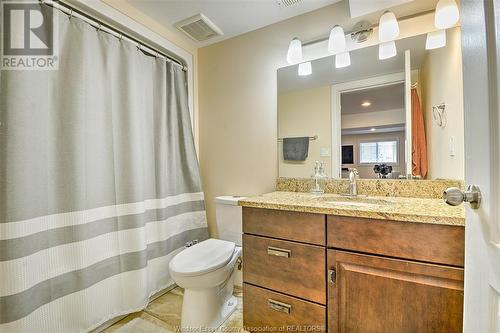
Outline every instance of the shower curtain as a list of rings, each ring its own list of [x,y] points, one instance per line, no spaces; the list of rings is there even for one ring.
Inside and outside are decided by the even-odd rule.
[[[181,67],[166,60],[145,55],[135,45],[98,30],[75,17],[70,19],[62,13],[55,11],[59,18],[59,69],[55,71],[3,71],[0,78],[0,252],[0,332],[82,332],[96,327],[113,317],[142,309],[147,304],[149,296],[172,284],[168,268],[172,256],[190,240],[205,240],[208,236],[204,202],[189,116],[186,77]]]

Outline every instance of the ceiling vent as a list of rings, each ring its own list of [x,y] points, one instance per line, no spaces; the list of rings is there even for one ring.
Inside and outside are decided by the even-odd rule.
[[[212,22],[208,18],[202,14],[199,14],[183,20],[175,24],[176,27],[187,35],[194,40],[200,42],[205,41],[212,38],[223,35],[223,32]]]
[[[290,7],[302,2],[304,0],[276,0],[279,6],[283,8]]]

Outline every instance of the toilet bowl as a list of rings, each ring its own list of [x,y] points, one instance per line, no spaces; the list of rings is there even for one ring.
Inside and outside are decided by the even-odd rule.
[[[234,275],[238,259],[241,255],[242,249],[233,242],[216,239],[208,239],[185,249],[179,253],[171,260],[169,267],[171,276],[178,286],[184,288],[184,294],[181,318],[181,331],[194,331],[218,328],[231,314],[237,308],[237,301],[233,294]]]

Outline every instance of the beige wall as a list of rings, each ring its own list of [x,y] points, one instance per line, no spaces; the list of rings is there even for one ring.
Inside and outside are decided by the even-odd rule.
[[[252,195],[273,191],[278,172],[277,137],[277,69],[286,66],[286,53],[290,40],[296,36],[305,41],[314,40],[327,35],[333,24],[339,24],[348,32],[360,18],[350,19],[348,1],[344,1],[199,49],[198,57],[199,81],[200,131],[200,159],[208,213],[210,232],[216,237],[214,196],[231,194]],[[392,9],[398,17],[414,14],[418,3],[414,2]],[[379,21],[380,13],[374,13],[363,18],[375,23]]]
[[[376,174],[373,171],[373,165],[361,164],[359,162],[359,143],[364,141],[379,140],[389,140],[396,139],[399,141],[398,160],[398,164],[393,165],[393,171],[399,171],[402,175],[406,174],[405,153],[405,132],[404,131],[396,132],[384,133],[353,135],[342,135],[342,145],[353,145],[354,159],[354,165],[342,165],[343,168],[355,167],[358,170],[360,178],[376,178]],[[342,178],[348,178],[348,173],[342,171]]]
[[[282,177],[310,177],[313,173],[315,161],[320,160],[325,163],[325,170],[330,170],[331,156],[320,157],[320,148],[326,148],[331,151],[331,91],[330,86],[323,86],[310,89],[280,93],[278,97],[278,117],[279,137],[291,137],[310,136],[317,135],[319,139],[310,141],[308,158],[304,161],[283,161],[282,142],[278,143],[279,175]]]
[[[420,75],[422,86],[422,102],[424,113],[429,161],[429,178],[464,179],[464,126],[463,93],[462,66],[460,31],[458,27],[447,31],[447,47],[428,51],[421,70]],[[441,128],[433,121],[432,106],[443,102],[447,104],[446,110],[447,124],[445,128]],[[449,156],[449,141],[451,136],[455,136],[455,156]]]
[[[286,54],[289,42],[293,37],[297,36],[304,40],[311,40],[328,32],[333,22],[343,25],[348,28],[348,2],[343,2],[283,21],[201,49],[198,54],[199,66],[200,140],[200,159],[211,235],[216,236],[214,198],[219,195],[253,195],[273,191],[278,173],[277,136],[277,69],[286,65]]]

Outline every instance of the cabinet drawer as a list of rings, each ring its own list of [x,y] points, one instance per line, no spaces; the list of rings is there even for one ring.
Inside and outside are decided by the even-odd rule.
[[[326,272],[325,268],[326,248],[317,246],[278,240],[245,234],[243,238],[243,252],[245,256],[245,261],[243,267],[243,278],[246,282],[323,304],[326,304]]]
[[[250,285],[245,283],[243,287],[243,324],[246,331],[251,332],[283,332],[287,331],[294,332],[325,332],[326,320],[326,310],[325,306],[316,304]]]
[[[464,267],[464,227],[423,223],[405,222],[336,216],[328,215],[327,220],[327,245],[330,247],[394,257]]]
[[[325,215],[319,214],[296,212],[243,207],[243,232],[251,234],[276,238],[290,240],[319,245],[325,245]]]

